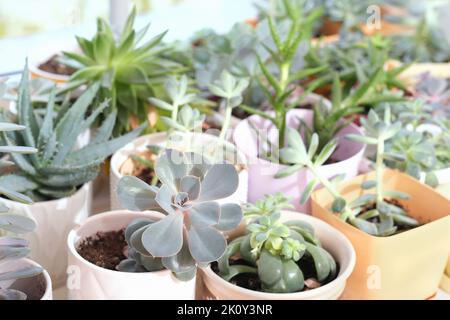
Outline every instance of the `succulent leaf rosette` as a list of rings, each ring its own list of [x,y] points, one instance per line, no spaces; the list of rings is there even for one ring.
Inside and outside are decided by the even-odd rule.
[[[161,182],[161,187],[151,186],[133,176],[126,176],[119,181],[118,190],[118,195],[121,202],[128,210],[156,210],[166,214],[164,218],[158,221],[140,221],[142,224],[140,228],[133,227],[130,231],[130,225],[126,232],[126,238],[134,256],[135,250],[139,255],[139,259],[129,255],[129,259],[121,265],[127,264],[134,272],[140,263],[141,258],[154,260],[160,258],[162,266],[170,270],[179,278],[183,280],[191,279],[195,274],[197,266],[203,266],[220,258],[224,253],[227,246],[225,238],[221,232],[233,229],[238,226],[242,218],[242,212],[240,206],[232,203],[220,204],[216,201],[227,197],[234,193],[238,186],[239,181],[237,171],[233,165],[224,163],[212,164],[199,154],[181,152],[171,149],[167,149],[158,160],[155,167],[156,174]]]

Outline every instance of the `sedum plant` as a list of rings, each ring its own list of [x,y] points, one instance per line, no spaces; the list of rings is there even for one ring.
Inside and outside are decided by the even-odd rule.
[[[19,125],[27,127],[21,132],[2,132],[2,139],[7,145],[13,148],[22,143],[31,148],[36,148],[38,153],[30,154],[12,154],[11,158],[17,170],[0,178],[0,187],[8,186],[14,191],[24,193],[36,201],[42,201],[70,196],[82,185],[92,180],[98,175],[100,167],[104,160],[122,146],[136,138],[144,128],[142,127],[118,138],[110,139],[115,122],[116,112],[111,112],[99,128],[95,136],[84,146],[77,146],[77,138],[83,133],[88,130],[96,119],[108,106],[107,100],[101,104],[88,117],[84,117],[98,92],[99,84],[90,86],[72,105],[66,104],[60,108],[59,112],[55,112],[55,89],[52,93],[46,107],[46,114],[42,117],[35,113],[30,98],[28,88],[28,70],[26,66],[22,76],[17,107],[18,111],[17,121]]]
[[[218,261],[217,269],[220,276],[227,281],[232,281],[238,276],[245,274],[256,274],[260,282],[260,287],[254,288],[264,292],[279,293],[291,293],[314,288],[332,281],[336,277],[338,268],[334,259],[326,250],[321,247],[319,240],[315,237],[313,228],[307,223],[295,220],[282,223],[280,219],[280,212],[284,208],[283,204],[289,207],[288,200],[280,194],[273,196],[269,196],[255,204],[246,206],[250,211],[244,210],[244,216],[253,218],[252,223],[247,226],[248,233],[231,241],[228,245],[226,252]]]
[[[278,172],[277,177],[288,175],[302,168],[308,168],[315,178],[307,186],[301,198],[302,204],[306,201],[314,189],[320,184],[335,197],[330,210],[341,215],[341,219],[369,234],[377,236],[388,236],[406,229],[413,228],[419,224],[416,220],[408,216],[404,209],[398,205],[398,199],[403,200],[409,199],[409,195],[398,191],[384,190],[383,185],[384,159],[395,157],[395,154],[386,152],[386,142],[393,138],[401,129],[401,122],[392,124],[390,110],[388,107],[383,118],[381,118],[371,109],[367,121],[364,117],[361,121],[366,130],[367,136],[353,135],[348,135],[349,139],[376,146],[376,161],[375,165],[376,175],[376,181],[365,181],[360,187],[365,190],[375,189],[373,193],[366,193],[348,204],[337,188],[343,177],[338,176],[331,180],[327,179],[319,170],[320,165],[324,163],[336,148],[337,144],[335,140],[329,141],[320,153],[316,154],[319,143],[317,134],[313,134],[312,142],[307,150],[304,144],[303,139],[297,131],[290,129],[288,137],[288,146],[280,151],[281,158],[293,166]]]
[[[4,204],[0,204],[0,267],[6,263],[26,257],[29,253],[28,242],[20,237],[9,235],[4,235],[1,233],[16,234],[21,234],[33,231],[36,226],[35,221],[28,217],[16,214],[10,211]],[[41,273],[43,269],[36,267],[28,267],[6,272],[0,272],[0,300],[24,300],[28,297],[25,293],[14,289],[6,288],[2,285],[2,282],[10,282],[18,279],[32,277]],[[32,202],[30,198],[6,187],[0,187],[0,195],[19,202],[29,204]],[[37,152],[34,148],[18,146],[0,146],[0,152],[4,154],[11,153],[27,154]],[[4,122],[0,122],[0,132],[17,131],[24,130],[25,127],[15,124]],[[0,167],[4,168],[13,164],[5,159],[0,159]]]
[[[219,204],[216,200],[228,197],[235,192],[238,185],[238,176],[233,164],[210,164],[202,155],[191,153],[183,153],[168,148],[157,161],[155,171],[161,183],[160,187],[151,186],[133,176],[122,177],[118,185],[118,196],[123,206],[128,209],[137,211],[150,210],[158,210],[166,216],[159,221],[131,222],[126,231],[127,241],[132,250],[128,258],[119,266],[122,270],[135,271],[144,269],[150,271],[164,267],[170,270],[179,278],[183,280],[192,279],[195,275],[197,266],[204,266],[220,258],[226,250],[226,241],[221,231],[231,230],[238,226],[242,217],[241,207],[233,203]]]
[[[257,114],[266,119],[270,120],[276,127],[279,133],[278,141],[280,148],[284,146],[286,127],[286,120],[288,111],[297,105],[288,102],[290,96],[296,88],[295,85],[299,80],[312,75],[322,70],[322,67],[302,69],[293,73],[295,69],[294,63],[303,58],[307,53],[309,49],[308,44],[311,37],[311,29],[314,22],[321,14],[321,10],[315,10],[305,17],[302,16],[300,9],[292,5],[292,2],[285,0],[283,3],[289,16],[288,31],[284,32],[283,28],[277,24],[272,17],[268,17],[268,21],[273,45],[263,45],[269,54],[269,59],[275,66],[275,71],[270,71],[265,62],[259,55],[258,60],[259,66],[264,77],[260,80],[260,85],[274,113],[274,116],[267,113],[249,106],[240,106],[246,111],[250,113]]]
[[[81,50],[81,54],[70,52],[63,52],[67,63],[79,70],[70,77],[70,84],[62,91],[69,91],[82,85],[100,84],[98,95],[98,100],[110,99],[113,112],[117,112],[117,120],[114,131],[116,136],[129,130],[129,120],[132,115],[143,122],[147,116],[147,97],[156,95],[160,87],[164,82],[168,75],[177,73],[185,69],[182,65],[165,57],[170,49],[169,47],[162,45],[162,41],[167,31],[160,34],[146,42],[142,42],[149,28],[149,24],[139,31],[133,29],[136,13],[135,7],[127,20],[120,36],[116,38],[107,22],[100,18],[97,22],[97,34],[90,40],[77,36],[78,44]]]

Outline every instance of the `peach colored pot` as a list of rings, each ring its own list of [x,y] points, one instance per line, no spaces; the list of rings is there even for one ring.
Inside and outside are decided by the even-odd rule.
[[[349,279],[346,290],[342,296],[348,299],[427,299],[436,293],[449,256],[450,248],[450,201],[432,189],[406,174],[391,170],[386,170],[383,177],[384,189],[406,192],[411,196],[410,200],[402,201],[411,216],[420,221],[423,225],[408,231],[388,237],[375,237],[363,232],[340,219],[329,211],[333,198],[325,189],[318,190],[312,194],[312,207],[313,215],[325,221],[346,235],[352,243],[356,251],[357,260],[355,269]],[[360,184],[364,181],[374,179],[375,172],[359,176],[343,185],[340,189],[346,201],[351,201],[367,191],[360,188]]]
[[[123,210],[102,213],[91,217],[84,223],[70,232],[67,239],[69,273],[67,284],[69,299],[84,300],[161,300],[184,299],[193,299],[195,290],[195,278],[185,282],[177,280],[169,270],[165,270],[154,272],[132,273],[109,270],[97,266],[89,262],[79,255],[76,249],[77,244],[85,238],[94,235],[98,232],[118,230],[125,228],[135,218],[150,218],[159,219],[163,217],[161,213],[150,211],[140,213]]]
[[[167,146],[167,134],[162,132],[160,133],[150,134],[138,138],[117,151],[111,158],[110,177],[111,210],[123,209],[117,197],[117,188],[118,182],[123,175],[121,172],[121,168],[124,162],[133,154],[144,151],[149,144]],[[205,149],[211,147],[218,146],[219,139],[213,135],[198,133],[183,133],[183,140],[178,141],[172,140],[169,144],[170,147],[180,150],[192,150],[192,146],[200,146]],[[248,171],[246,168],[246,160],[243,154],[238,151],[237,159],[227,159],[232,163],[242,165],[242,169],[239,173],[239,186],[235,193],[229,197],[218,201],[220,203],[224,203],[228,202],[241,204],[247,202],[248,184]],[[230,148],[236,148],[230,143],[226,141],[225,145]]]
[[[12,289],[16,289],[23,292],[27,295],[27,300],[52,300],[52,284],[51,279],[49,275],[45,269],[44,269],[42,273],[33,277],[20,279],[0,282],[0,287],[8,288]],[[27,267],[42,267],[34,261],[24,258],[22,259],[9,261],[0,265],[0,273],[12,271]]]
[[[30,258],[44,267],[48,272],[52,278],[54,287],[56,288],[64,284],[66,279],[67,257],[67,253],[64,241],[67,237],[70,230],[76,225],[83,222],[89,215],[92,199],[92,189],[91,182],[83,186],[73,195],[69,197],[55,200],[41,202],[37,202],[31,205],[27,205],[2,198],[0,200],[3,203],[13,211],[32,218],[37,222],[37,227],[33,232],[22,236],[30,242]]]
[[[264,135],[273,143],[277,144],[278,138],[278,131],[271,122],[256,115],[254,115],[240,122],[234,132],[234,140],[238,150],[242,151],[248,158],[249,182],[249,191],[248,198],[250,202],[254,202],[259,199],[263,198],[265,194],[273,194],[277,192],[281,192],[287,196],[292,197],[292,203],[297,211],[310,213],[310,200],[303,205],[299,203],[302,194],[306,186],[313,177],[309,171],[304,169],[284,178],[277,179],[273,176],[285,166],[262,159],[258,157],[260,147],[257,138],[255,130],[252,128],[251,123],[257,128],[261,129]],[[347,180],[356,176],[358,172],[358,168],[364,152],[365,148],[363,144],[345,139],[346,134],[362,134],[361,129],[352,123],[347,127],[342,129],[338,134],[339,144],[334,156],[338,162],[323,166],[319,169],[329,178],[340,174],[345,174]],[[304,120],[309,126],[312,122],[313,114],[312,110],[298,109],[294,109],[288,112],[287,123],[287,127],[296,128],[299,126],[299,119]]]
[[[320,240],[323,246],[334,256],[340,267],[339,273],[336,279],[325,285],[316,289],[302,292],[285,294],[267,293],[246,289],[232,284],[224,280],[208,267],[203,270],[202,275],[204,286],[199,290],[199,298],[204,299],[223,299],[246,300],[332,300],[338,299],[344,290],[347,278],[349,277],[355,265],[355,252],[350,242],[338,231],[322,221],[311,216],[291,211],[283,211],[281,217],[281,221],[294,220],[304,221],[312,225],[316,235]]]

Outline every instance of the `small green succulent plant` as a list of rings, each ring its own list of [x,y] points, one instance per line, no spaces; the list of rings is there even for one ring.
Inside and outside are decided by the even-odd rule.
[[[68,101],[59,107],[59,111],[55,112],[55,89],[51,94],[46,107],[45,115],[41,116],[35,112],[30,97],[28,89],[28,68],[25,67],[20,86],[17,107],[18,112],[17,119],[18,124],[27,128],[18,132],[3,132],[1,139],[8,146],[12,148],[21,144],[37,149],[37,153],[29,154],[12,154],[11,158],[15,165],[16,170],[10,174],[0,177],[0,187],[9,186],[12,190],[25,194],[36,201],[42,201],[70,196],[82,185],[92,180],[98,175],[101,165],[107,157],[123,146],[137,137],[144,128],[143,126],[123,136],[114,139],[110,139],[115,122],[116,112],[111,112],[97,131],[96,135],[84,146],[77,146],[77,138],[91,127],[95,120],[108,106],[107,100],[101,104],[86,118],[86,112],[98,93],[99,85],[95,84],[91,86],[71,105]]]
[[[158,221],[136,221],[131,223],[126,230],[126,237],[129,245],[132,250],[127,259],[118,266],[123,270],[134,271],[143,269],[150,271],[164,267],[170,270],[179,278],[183,280],[193,279],[196,273],[197,266],[204,266],[220,258],[226,250],[226,241],[221,231],[231,230],[237,227],[243,215],[240,206],[233,203],[219,204],[216,200],[226,198],[234,193],[238,185],[238,176],[233,164],[210,164],[202,155],[191,153],[183,153],[168,148],[156,162],[155,171],[162,185],[158,188],[149,185],[135,177],[129,176],[123,177],[118,183],[118,197],[125,208],[136,211],[157,210],[165,214],[164,218]]]
[[[335,213],[339,213],[342,220],[346,221],[361,230],[375,236],[388,236],[400,231],[418,226],[419,222],[408,216],[405,210],[397,205],[397,199],[408,200],[410,196],[402,192],[383,189],[383,183],[384,163],[385,159],[395,157],[394,154],[386,152],[386,142],[393,138],[401,129],[401,122],[391,123],[390,109],[387,108],[382,120],[373,109],[369,113],[368,119],[360,119],[366,131],[366,136],[356,135],[348,135],[347,138],[363,143],[376,146],[376,160],[375,165],[376,179],[372,181],[365,181],[360,187],[365,190],[375,189],[374,193],[366,193],[348,204],[337,188],[343,177],[339,175],[329,181],[320,171],[319,168],[335,150],[337,146],[336,140],[329,141],[318,155],[316,153],[319,143],[317,134],[313,134],[309,148],[307,150],[300,134],[295,129],[290,129],[288,136],[288,146],[280,152],[281,159],[293,165],[286,169],[282,169],[276,176],[281,177],[288,175],[302,168],[308,168],[315,178],[307,186],[301,198],[302,204],[307,200],[316,187],[320,184],[332,194],[334,200],[330,209]]]
[[[167,31],[160,34],[146,42],[142,42],[149,28],[149,24],[139,31],[133,29],[136,13],[135,7],[126,22],[119,38],[116,38],[111,28],[105,20],[99,18],[97,22],[97,34],[90,40],[77,36],[78,44],[82,52],[81,54],[73,52],[64,52],[65,62],[79,70],[70,77],[69,84],[61,92],[70,91],[82,85],[100,84],[97,100],[111,99],[112,112],[117,112],[117,120],[114,130],[114,135],[118,135],[128,131],[130,126],[129,122],[130,116],[136,116],[141,122],[147,118],[147,97],[157,95],[161,87],[168,75],[172,75],[185,70],[184,66],[166,57],[171,48],[163,45],[162,41]]]
[[[297,220],[288,221],[284,223],[280,221],[280,213],[284,206],[289,207],[288,199],[280,195],[266,197],[253,206],[247,205],[248,211],[244,211],[245,217],[252,217],[252,223],[247,226],[248,233],[231,241],[228,245],[226,252],[218,261],[218,273],[224,280],[232,282],[234,278],[243,274],[256,274],[260,282],[260,287],[250,289],[256,289],[264,292],[279,293],[290,293],[302,291],[306,287],[310,289],[328,283],[336,278],[338,271],[338,267],[333,257],[321,245],[319,240],[315,237],[313,228],[307,223]],[[269,213],[267,209],[273,209]]]

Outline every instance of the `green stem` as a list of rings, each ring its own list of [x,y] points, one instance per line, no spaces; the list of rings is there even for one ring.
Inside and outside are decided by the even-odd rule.
[[[232,109],[229,104],[229,100],[227,99],[226,103],[225,116],[219,138],[221,144],[219,145],[222,145],[225,140],[226,134],[228,129],[230,125],[232,113]]]
[[[313,174],[319,181],[330,193],[334,198],[334,199],[341,198],[342,198],[341,194],[339,193],[330,181],[321,174],[313,164],[310,160],[309,163],[306,164]],[[351,209],[349,208],[347,204],[346,204],[344,209],[340,216],[342,220],[346,221],[348,218],[353,217],[353,213]]]
[[[376,199],[377,205],[383,201],[383,184],[382,186],[383,180],[383,164],[384,144],[384,140],[380,139],[379,138],[377,146],[376,165]]]
[[[274,107],[276,115],[279,134],[279,149],[282,149],[284,147],[285,141],[286,124],[287,108],[284,104],[285,101],[280,101],[281,96],[285,93],[288,83],[289,79],[290,63],[288,62],[283,62],[280,66],[279,90],[276,97],[275,101],[279,101],[275,106]]]

